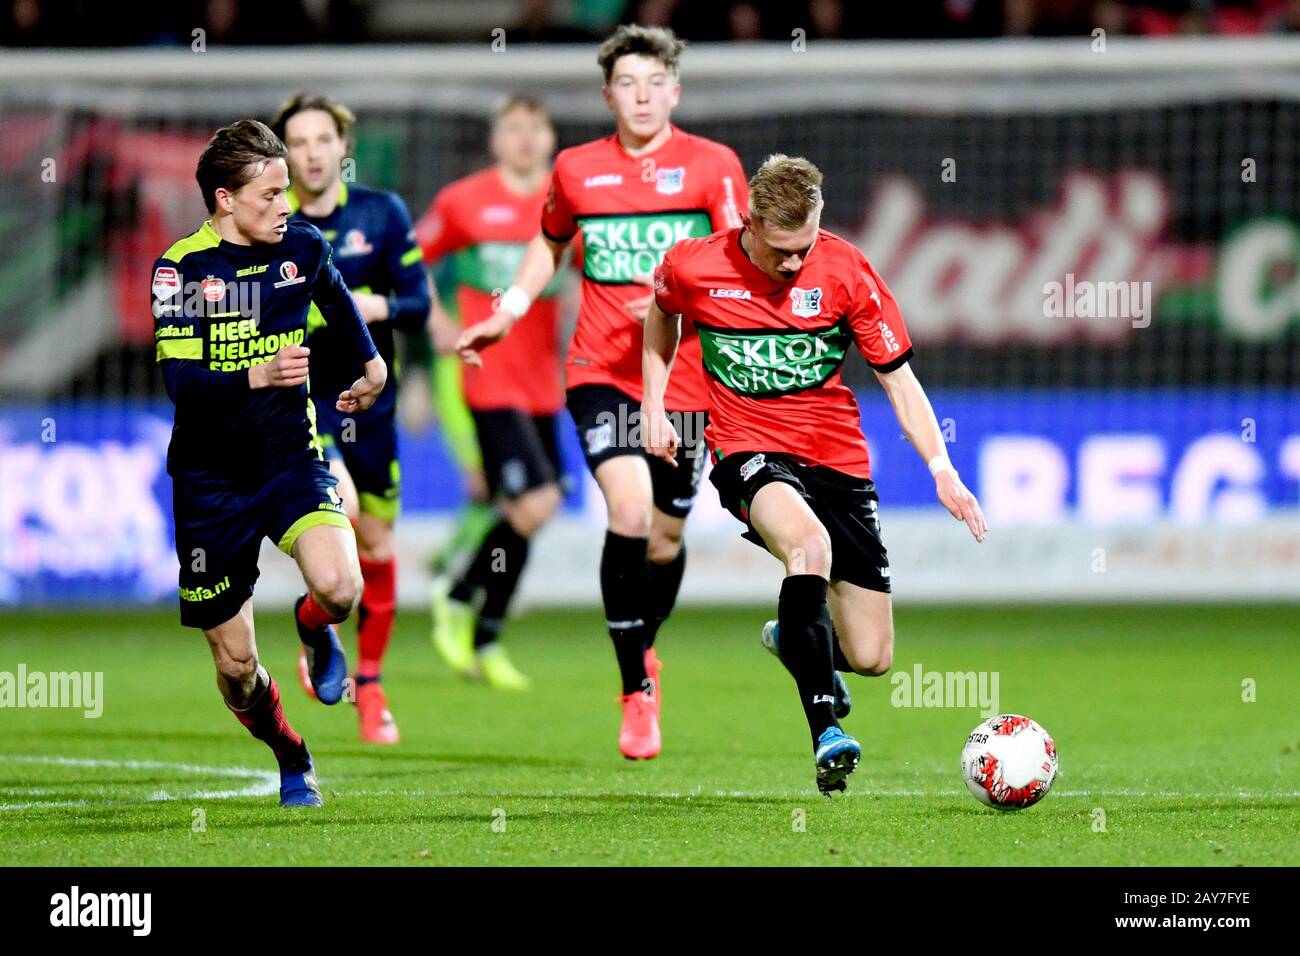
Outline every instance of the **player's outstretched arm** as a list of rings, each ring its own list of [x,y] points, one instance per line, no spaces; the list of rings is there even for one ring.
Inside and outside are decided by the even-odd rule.
[[[875,373],[890,401],[900,425],[911,444],[928,464],[935,479],[937,497],[955,519],[964,521],[977,542],[984,540],[988,527],[976,498],[964,485],[947,456],[944,439],[929,400],[909,364],[905,363],[895,370]]]
[[[511,287],[502,295],[493,314],[488,318],[465,329],[457,340],[456,349],[465,363],[477,367],[482,367],[481,351],[505,336],[555,276],[569,242],[554,241],[540,232],[529,244]]]
[[[641,412],[641,433],[643,446],[648,453],[663,460],[676,467],[676,455],[679,437],[664,410],[664,395],[680,338],[680,316],[666,314],[652,298],[644,323],[642,358],[643,362],[643,396]]]

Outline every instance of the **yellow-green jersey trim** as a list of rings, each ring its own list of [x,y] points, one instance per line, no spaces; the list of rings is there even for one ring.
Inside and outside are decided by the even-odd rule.
[[[161,258],[180,264],[185,256],[197,252],[217,247],[222,240],[209,219],[197,230],[189,236],[178,241],[168,248]]]
[[[292,549],[301,534],[310,528],[318,526],[332,526],[352,531],[352,526],[346,514],[331,510],[320,510],[305,515],[294,522],[281,538],[278,543],[279,550],[292,556]]]
[[[414,246],[401,257],[400,262],[403,267],[408,267],[421,261],[423,254],[419,246]]]
[[[161,339],[156,342],[156,362],[172,359],[202,360],[202,353],[203,339],[195,337],[196,338],[185,338]]]

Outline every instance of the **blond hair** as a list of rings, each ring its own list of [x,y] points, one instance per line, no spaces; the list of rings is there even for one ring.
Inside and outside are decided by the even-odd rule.
[[[795,230],[804,226],[816,210],[822,198],[821,187],[823,180],[820,170],[811,162],[801,157],[791,157],[784,154],[774,154],[767,158],[749,182],[749,202],[751,219],[761,221],[764,226],[785,230]]]

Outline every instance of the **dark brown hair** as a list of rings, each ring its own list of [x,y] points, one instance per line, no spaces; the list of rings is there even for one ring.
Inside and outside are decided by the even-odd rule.
[[[217,130],[202,152],[196,170],[196,176],[209,214],[216,211],[216,189],[223,188],[234,191],[261,174],[270,160],[287,157],[287,150],[283,143],[269,127],[257,120],[242,120]]]
[[[610,82],[614,66],[618,59],[627,55],[643,55],[661,61],[676,79],[679,73],[678,61],[686,45],[685,41],[681,40],[668,28],[655,26],[645,27],[635,24],[625,24],[620,26],[602,44],[597,53],[597,61],[602,69],[606,85]]]
[[[339,137],[345,141],[349,141],[356,118],[353,112],[333,98],[327,95],[299,91],[282,105],[271,123],[271,128],[282,141],[286,138],[288,120],[301,112],[317,110],[328,113],[334,121]]]

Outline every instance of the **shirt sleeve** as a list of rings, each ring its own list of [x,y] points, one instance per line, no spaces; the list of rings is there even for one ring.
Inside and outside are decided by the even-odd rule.
[[[458,219],[454,214],[452,194],[447,187],[438,192],[430,206],[420,218],[415,227],[416,240],[421,250],[425,264],[432,264],[469,244],[468,239],[460,229]]]
[[[723,147],[718,178],[718,185],[709,208],[714,231],[737,228],[743,225],[743,216],[748,210],[748,186],[743,167],[736,153],[727,147]]]
[[[358,355],[358,367],[378,354],[368,329],[357,308],[345,281],[333,263],[332,246],[320,236],[321,256],[312,291],[312,299],[319,309],[328,326],[335,329],[348,340]]]
[[[391,212],[385,247],[386,264],[393,286],[389,296],[389,321],[404,331],[419,331],[427,321],[431,305],[427,276],[424,271],[422,249],[416,240],[416,235],[404,203],[395,195],[390,195]]]
[[[656,268],[654,274],[654,293],[657,306],[667,315],[678,315],[684,312],[684,297],[680,288],[674,262],[674,251],[681,246],[676,246],[667,253],[662,261]]]
[[[251,391],[247,369],[231,371],[215,371],[204,365],[204,326],[201,316],[189,317],[184,315],[184,280],[178,264],[164,259],[155,261],[151,284],[151,300],[155,331],[156,361],[160,368],[168,396],[177,406],[207,399],[237,396]]]
[[[554,243],[568,243],[577,231],[577,226],[571,201],[564,191],[562,178],[560,174],[560,164],[557,159],[556,167],[552,174],[546,203],[543,209],[541,228],[544,235]]]
[[[893,371],[907,362],[913,356],[912,343],[896,301],[886,285],[863,256],[856,254],[855,259],[854,279],[849,287],[850,299],[847,316],[855,339],[867,362],[876,370],[882,372]]]

